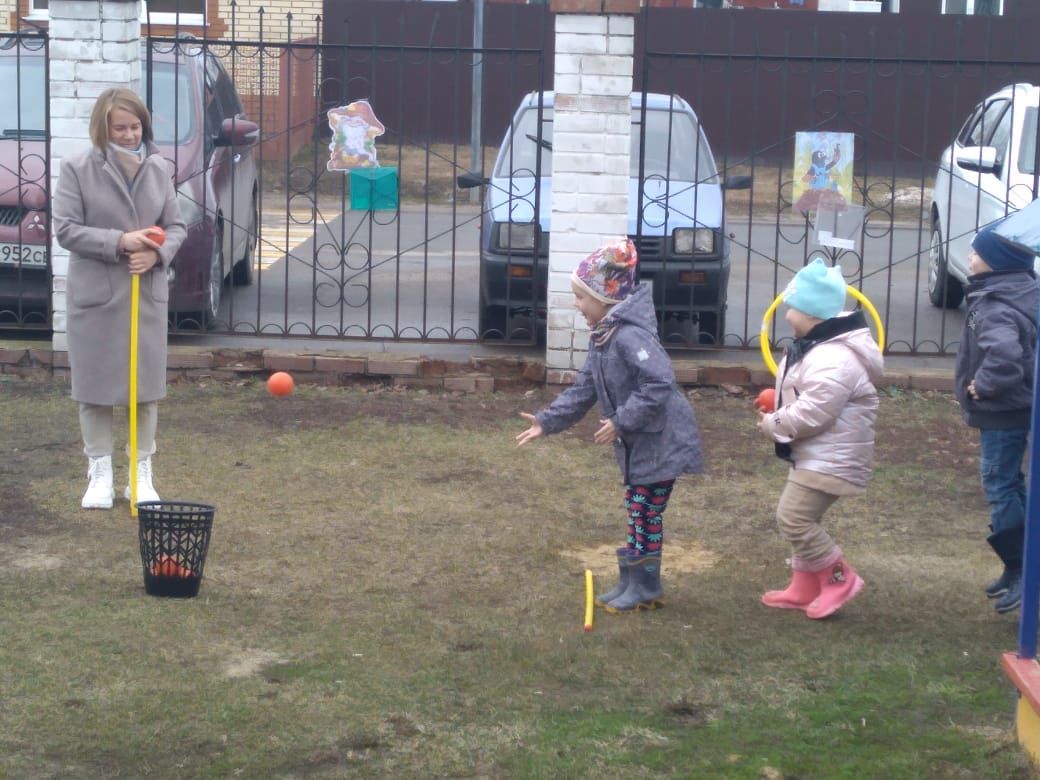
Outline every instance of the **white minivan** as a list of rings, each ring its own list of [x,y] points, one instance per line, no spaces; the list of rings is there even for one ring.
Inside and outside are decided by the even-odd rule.
[[[932,200],[927,289],[930,301],[935,307],[956,308],[961,304],[968,275],[968,260],[972,241],[978,229],[1023,207],[1033,200],[1037,174],[1037,111],[1040,88],[1031,84],[1020,83],[1007,86],[980,102],[965,121],[953,142],[943,153],[938,168]]]

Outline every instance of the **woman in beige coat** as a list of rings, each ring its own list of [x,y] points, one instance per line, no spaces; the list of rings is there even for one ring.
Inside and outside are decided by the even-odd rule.
[[[73,399],[77,401],[85,454],[89,457],[89,485],[81,503],[84,508],[111,508],[113,499],[113,406],[129,405],[129,347],[132,274],[140,277],[137,401],[138,431],[137,500],[159,500],[152,482],[151,456],[154,452],[158,400],[165,396],[168,288],[166,271],[186,235],[172,180],[172,168],[152,142],[151,119],[145,105],[132,90],[114,87],[98,96],[90,121],[91,149],[63,160],[52,208],[57,242],[70,252],[67,286],[67,328]],[[167,234],[160,247],[145,230],[156,224]]]

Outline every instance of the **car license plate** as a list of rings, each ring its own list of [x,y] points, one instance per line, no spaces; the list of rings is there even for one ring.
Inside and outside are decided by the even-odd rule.
[[[45,268],[47,264],[47,254],[45,246],[37,245],[6,243],[0,243],[0,265],[20,265],[27,267]]]

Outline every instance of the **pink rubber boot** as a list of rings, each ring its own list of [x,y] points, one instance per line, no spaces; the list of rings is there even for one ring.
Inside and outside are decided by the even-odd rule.
[[[838,550],[838,560],[814,573],[820,583],[820,595],[806,608],[806,616],[812,619],[823,619],[833,614],[859,594],[864,585],[863,581],[847,562]]]
[[[792,561],[792,579],[785,590],[768,591],[761,598],[761,602],[768,607],[786,609],[797,609],[804,610],[820,595],[821,585],[816,573],[806,570],[804,562],[795,557]]]

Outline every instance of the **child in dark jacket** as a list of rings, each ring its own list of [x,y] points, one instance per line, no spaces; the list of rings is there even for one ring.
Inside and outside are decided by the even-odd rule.
[[[520,413],[531,426],[515,438],[520,446],[543,435],[562,431],[583,419],[590,408],[598,402],[601,419],[593,440],[599,444],[611,444],[623,477],[628,515],[628,543],[616,550],[620,581],[611,591],[596,598],[597,604],[616,614],[663,606],[660,573],[663,539],[663,515],[678,475],[702,472],[702,456],[698,429],[692,407],[677,387],[670,359],[658,340],[656,319],[650,285],[637,283],[637,255],[633,243],[627,239],[602,247],[581,262],[571,279],[576,306],[591,329],[588,357],[574,384],[537,414]]]
[[[1030,427],[1037,339],[1038,283],[1033,268],[1035,255],[1000,238],[995,231],[1000,221],[981,229],[972,242],[967,292],[967,310],[956,361],[955,390],[965,423],[980,430],[980,467],[982,487],[990,509],[990,533],[987,540],[1004,565],[1002,574],[985,588],[986,596],[998,599],[994,606],[1000,614],[1019,608],[1021,602],[1026,490],[1022,464]]]

